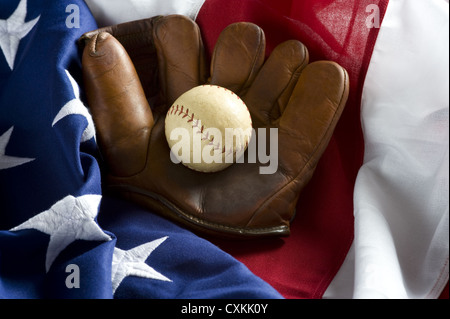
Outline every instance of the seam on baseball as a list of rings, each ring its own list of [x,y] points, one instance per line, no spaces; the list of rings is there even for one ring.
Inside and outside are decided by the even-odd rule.
[[[191,123],[192,128],[197,130],[196,134],[201,134],[201,140],[203,141],[207,140],[210,142],[207,144],[213,146],[214,150],[218,150],[222,147],[221,154],[227,153],[224,155],[228,156],[234,153],[234,152],[238,153],[243,151],[249,145],[247,140],[243,146],[240,142],[236,147],[236,150],[234,150],[234,146],[231,146],[227,151],[226,146],[221,147],[222,142],[214,143],[214,136],[209,136],[209,132],[204,131],[208,129],[203,125],[200,126],[202,120],[195,118],[195,112],[190,112],[189,108],[188,108],[183,105],[173,104],[167,112],[167,116],[171,115],[175,116],[179,116],[183,119],[186,119],[186,123]],[[233,92],[225,88],[222,88],[225,90],[236,96],[241,101],[240,97]]]

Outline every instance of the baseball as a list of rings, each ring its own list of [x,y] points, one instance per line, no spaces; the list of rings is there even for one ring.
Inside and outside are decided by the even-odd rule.
[[[249,111],[244,102],[233,92],[223,87],[212,85],[203,85],[194,88],[181,95],[168,110],[165,120],[165,133],[171,152],[171,158],[174,163],[181,163],[191,169],[202,172],[216,172],[224,169],[231,165],[243,155],[250,141],[252,133],[252,123]]]

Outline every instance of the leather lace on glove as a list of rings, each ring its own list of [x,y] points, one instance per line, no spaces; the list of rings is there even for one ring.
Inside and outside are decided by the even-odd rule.
[[[92,32],[83,37],[85,46],[82,61],[84,84],[88,102],[96,127],[99,147],[106,164],[106,177],[104,183],[107,189],[195,230],[224,237],[286,236],[290,234],[290,223],[294,216],[299,195],[312,176],[315,168],[330,139],[347,100],[349,85],[347,73],[342,67],[332,61],[320,61],[309,64],[307,48],[301,43],[293,40],[281,43],[265,61],[265,38],[262,29],[251,23],[235,23],[226,28],[219,37],[212,56],[210,67],[207,66],[200,30],[194,21],[182,16],[172,15],[134,22]],[[261,167],[268,166],[257,158],[255,164],[245,160],[216,173],[202,173],[172,162],[164,129],[166,112],[181,94],[194,87],[206,83],[222,86],[238,94],[248,107],[257,136],[265,132],[269,143],[270,128],[276,128],[278,133],[277,148],[277,170],[272,174],[261,174]],[[117,39],[136,49],[125,48]]]

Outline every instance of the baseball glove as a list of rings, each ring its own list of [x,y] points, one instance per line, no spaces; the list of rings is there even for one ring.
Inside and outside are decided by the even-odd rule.
[[[309,64],[307,48],[297,40],[286,41],[275,48],[269,57],[265,59],[265,38],[262,29],[251,23],[235,23],[223,30],[217,42],[208,68],[200,30],[195,22],[183,16],[171,15],[133,22],[88,33],[83,36],[84,49],[82,61],[84,87],[97,132],[97,139],[105,164],[105,188],[195,230],[218,236],[240,238],[289,235],[291,221],[294,217],[299,194],[311,178],[316,166],[330,139],[346,103],[349,87],[348,75],[342,67],[332,61],[320,61]],[[202,173],[172,162],[165,134],[165,116],[174,101],[183,93],[201,84],[212,84],[224,87],[236,93],[246,104],[250,112],[257,139],[263,134],[270,137],[270,129],[276,129],[277,139],[266,139],[266,150],[274,150],[273,163],[260,159],[236,163],[221,171],[213,173]],[[268,164],[276,164],[273,172],[263,173]]]

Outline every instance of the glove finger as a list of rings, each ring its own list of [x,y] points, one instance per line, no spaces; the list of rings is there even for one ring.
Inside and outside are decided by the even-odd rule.
[[[154,41],[158,59],[160,82],[167,108],[171,106],[176,99],[182,94],[192,88],[206,82],[207,76],[206,62],[203,44],[199,28],[195,22],[184,16],[178,15],[171,15],[162,18],[157,21],[154,26]]]
[[[288,99],[303,69],[308,64],[309,56],[307,49],[301,42],[295,40],[291,40],[278,45],[267,60],[243,98],[251,113],[253,122],[257,127],[266,125],[278,117],[284,109]]]
[[[103,156],[112,174],[119,176],[127,176],[135,174],[143,168],[145,164],[149,137],[154,122],[152,113],[134,67],[128,55],[122,45],[109,33],[102,32],[93,36],[88,40],[83,52],[82,65],[84,85],[88,101],[97,130],[97,138]]]
[[[92,38],[96,33],[105,32],[112,34],[118,40],[128,53],[138,75],[148,101],[154,101],[160,92],[157,66],[158,65],[153,40],[153,23],[161,17],[157,16],[155,17],[122,23],[116,25],[108,26],[92,31],[85,33],[80,39],[80,44],[83,44],[84,40]],[[150,103],[152,108],[155,106]]]
[[[245,92],[252,82],[263,64],[265,55],[265,38],[263,30],[259,27],[252,23],[240,22],[231,25],[224,29],[219,37],[213,53],[211,65],[211,83],[225,87],[239,95]]]
[[[279,149],[283,151],[283,157],[287,158],[293,163],[306,163],[312,172],[318,160],[327,146],[336,125],[342,113],[348,97],[349,87],[349,80],[347,72],[336,63],[329,61],[320,61],[309,64],[303,71],[294,90],[287,106],[280,118],[278,125],[279,129]]]

